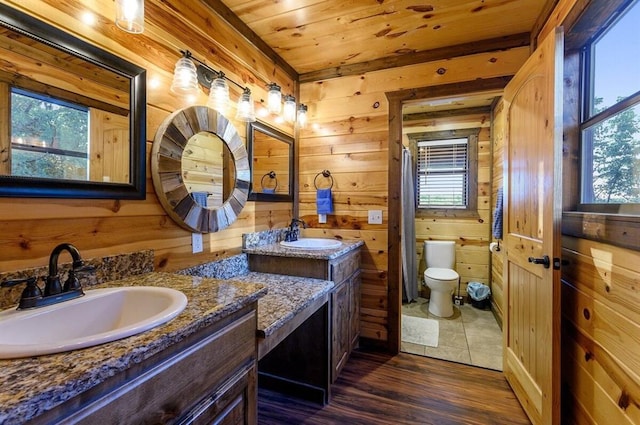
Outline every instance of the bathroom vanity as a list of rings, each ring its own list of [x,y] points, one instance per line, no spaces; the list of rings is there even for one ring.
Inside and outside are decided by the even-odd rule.
[[[329,311],[330,375],[331,384],[335,381],[353,349],[358,346],[359,336],[360,304],[360,248],[364,242],[356,240],[343,241],[339,248],[312,250],[289,248],[277,243],[244,249],[248,255],[249,269],[254,272],[273,273],[328,280],[335,282],[330,297],[328,307]],[[304,337],[283,344],[279,357],[297,359],[288,352],[296,351],[300,345],[314,347],[322,335],[307,332]],[[285,373],[279,369],[278,373]]]
[[[267,289],[263,285],[161,273],[150,273],[108,283],[108,286],[170,286],[183,292],[189,300],[184,311],[170,322],[138,335],[90,348],[46,356],[0,361],[0,423],[7,425],[29,423],[139,424],[144,423],[232,423],[255,424],[257,420],[257,398],[256,391],[257,355],[256,336],[258,299],[265,295]]]

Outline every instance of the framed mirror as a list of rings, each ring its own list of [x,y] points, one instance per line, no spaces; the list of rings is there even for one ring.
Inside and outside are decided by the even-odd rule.
[[[293,138],[261,122],[248,123],[247,130],[247,136],[251,170],[251,184],[249,194],[249,200],[262,201],[293,201],[294,151],[293,153],[294,142]]]
[[[151,154],[151,170],[154,187],[160,202],[167,213],[178,225],[192,232],[205,233],[215,232],[226,228],[236,220],[247,200],[250,176],[248,155],[243,142],[233,125],[221,114],[211,108],[204,106],[191,106],[176,111],[167,117],[160,126],[155,137]]]
[[[0,4],[0,81],[0,197],[19,197],[144,199],[146,172],[146,71],[142,68],[6,5]]]

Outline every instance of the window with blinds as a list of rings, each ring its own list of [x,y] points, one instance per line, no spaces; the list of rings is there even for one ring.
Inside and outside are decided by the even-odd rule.
[[[468,186],[469,182],[468,173],[469,169],[468,152],[468,138],[457,138],[459,139],[417,141],[417,198],[418,208],[466,208],[468,201]]]

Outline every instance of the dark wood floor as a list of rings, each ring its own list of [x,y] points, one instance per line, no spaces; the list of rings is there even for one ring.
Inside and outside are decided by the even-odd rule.
[[[502,374],[498,372],[450,362],[403,353],[396,356],[358,351],[354,352],[333,388],[333,399],[329,406],[321,406],[287,397],[275,392],[264,390],[259,390],[259,425],[306,424],[365,424],[370,425],[409,424],[413,425],[482,424],[530,424],[526,416]]]

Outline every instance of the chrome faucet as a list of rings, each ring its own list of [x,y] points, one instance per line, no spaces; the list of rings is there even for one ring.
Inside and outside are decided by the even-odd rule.
[[[55,247],[50,255],[49,266],[49,274],[45,281],[44,292],[37,286],[37,277],[30,277],[22,279],[3,281],[0,286],[5,287],[10,287],[23,283],[27,286],[22,293],[18,307],[18,309],[24,309],[40,307],[57,303],[83,296],[84,292],[78,279],[77,274],[84,272],[90,272],[95,269],[91,266],[85,266],[83,261],[77,248],[69,243],[64,243]],[[58,259],[63,250],[69,252],[73,260],[72,267],[68,274],[68,278],[62,286],[58,274]]]
[[[298,225],[301,224],[305,229],[307,226],[303,219],[293,218],[290,224],[288,229],[285,233],[285,241],[290,242],[297,241],[299,236],[300,231]]]

